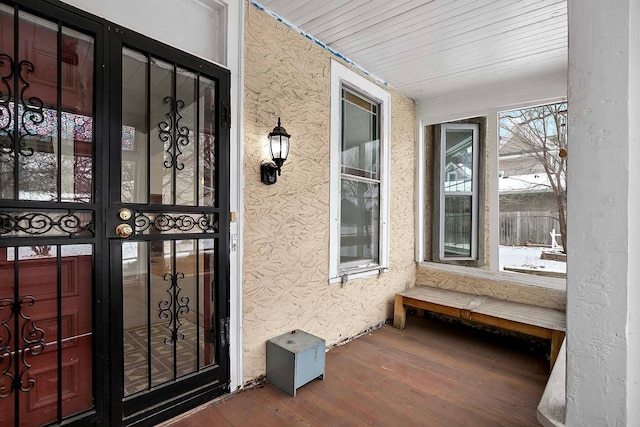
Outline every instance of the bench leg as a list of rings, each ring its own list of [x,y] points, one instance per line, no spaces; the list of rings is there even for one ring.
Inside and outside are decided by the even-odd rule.
[[[395,295],[394,312],[394,316],[393,327],[400,329],[404,329],[406,321],[406,309],[403,303],[403,296],[399,295]]]
[[[565,336],[565,333],[561,331],[556,331],[552,331],[551,341],[550,368],[550,372],[552,370],[557,358],[563,341]]]

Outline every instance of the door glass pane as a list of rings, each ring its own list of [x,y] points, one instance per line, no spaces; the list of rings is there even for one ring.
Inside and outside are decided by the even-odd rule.
[[[94,44],[93,39],[67,28],[62,28],[61,77],[61,118],[62,122],[61,143],[61,201],[90,203],[92,199],[92,190],[93,180],[92,173],[93,165],[92,156],[93,134],[93,81],[94,59]]]
[[[172,301],[174,318],[172,324],[167,323],[166,337],[175,342],[176,350],[176,376],[179,377],[194,372],[198,369],[198,348],[201,338],[198,334],[198,307],[199,303],[197,294],[198,274],[197,240],[183,240],[175,242],[176,250],[175,283],[167,291],[164,301]]]
[[[64,209],[41,203],[36,211],[4,209],[0,214],[0,239],[10,238],[22,241],[20,247],[0,247],[0,424],[39,425],[62,422],[62,418],[92,409],[94,405],[93,386],[93,244],[51,244],[42,239],[49,236],[66,237],[70,243],[77,238],[95,237],[94,211],[87,209]],[[10,9],[0,4],[0,198],[49,202],[92,202],[93,174],[93,108],[94,39],[50,21],[21,11],[18,16],[17,39],[14,39],[14,15]]]
[[[199,291],[201,294],[199,298],[198,311],[198,316],[197,320],[199,328],[200,343],[199,348],[200,355],[199,357],[200,367],[210,366],[216,362],[215,355],[215,293],[216,289],[215,276],[215,255],[214,240],[209,239],[205,240],[200,240],[198,253],[199,259]]]
[[[149,136],[148,127],[149,112],[148,107],[148,61],[146,56],[125,48],[122,57],[123,64],[122,79],[122,124],[121,151],[122,155],[121,174],[121,202],[126,203],[147,203],[148,197],[148,140]]]
[[[196,205],[197,176],[196,169],[197,162],[196,155],[196,148],[197,140],[195,135],[197,114],[197,102],[196,93],[197,82],[195,74],[177,67],[176,80],[176,102],[175,139],[172,147],[175,151],[176,189],[176,205]]]
[[[92,308],[93,295],[92,276],[93,250],[91,245],[62,245],[60,249],[61,275],[62,281],[61,288],[62,302],[61,306],[62,312],[60,325],[62,342],[62,416],[66,417],[83,411],[93,406],[92,355]]]
[[[212,324],[212,299],[206,300],[205,293],[212,297],[211,285],[203,285],[212,281],[212,240],[190,240],[139,242],[124,242],[122,248],[124,351],[124,395],[130,395],[160,385],[196,371],[201,367],[212,364],[214,360],[213,343],[205,344],[205,334],[210,332]]]
[[[7,325],[0,328],[0,389],[4,397],[0,399],[0,425],[13,425],[14,421],[15,395],[13,391],[7,392],[12,389],[12,379],[16,370],[12,364],[15,353],[15,345],[13,338],[16,332],[14,326],[12,309],[14,301],[14,290],[13,285],[16,280],[13,260],[18,257],[16,253],[17,248],[9,247],[11,248],[0,248],[0,325]]]
[[[216,86],[214,81],[201,76],[199,90],[199,143],[200,161],[198,182],[200,186],[199,193],[199,206],[215,206],[215,142],[215,102]]]
[[[123,304],[124,346],[124,395],[126,396],[149,388],[149,377],[150,349],[148,340],[150,323],[149,324],[150,308],[148,302],[150,289],[149,284],[149,260],[148,251],[149,247],[147,242],[122,242],[122,268]]]
[[[14,55],[14,17],[13,10],[1,4],[0,5],[0,199],[14,199],[14,163],[13,138],[14,117],[15,109],[12,97],[13,89],[12,84],[14,80],[10,79],[6,82],[1,79],[6,78],[12,75],[12,59]],[[0,415],[0,422],[2,419],[2,415]]]
[[[359,262],[365,264],[378,262],[379,246],[379,184],[357,181],[357,180],[342,178],[341,209],[340,264]]]
[[[379,148],[378,125],[378,105],[343,88],[342,97],[342,173],[373,179],[379,179]]]
[[[472,196],[450,196],[445,196],[444,239],[444,248],[445,256],[462,257],[467,257],[471,256],[472,231]]]
[[[0,185],[0,198],[45,201],[57,201],[90,202],[93,181],[92,172],[93,112],[93,70],[94,64],[93,39],[67,28],[62,28],[60,53],[58,45],[58,25],[26,13],[19,13],[19,30],[18,59],[13,58],[13,21],[10,13],[0,9],[0,18],[2,22],[2,42],[0,54]],[[19,193],[15,194],[15,178],[14,171],[17,156]],[[17,81],[18,85],[17,98],[14,85]],[[11,66],[19,70],[12,73]]]
[[[151,315],[152,379],[152,386],[158,385],[192,372],[196,369],[196,329],[191,308],[195,301],[194,293],[195,273],[194,241],[170,241],[154,242],[162,245],[162,252],[152,253],[151,286],[152,290],[151,299],[152,311]]]
[[[473,129],[446,129],[446,152],[444,169],[445,173],[444,178],[445,182],[444,187],[445,192],[462,191],[472,191],[473,175]]]
[[[57,25],[21,11],[19,17],[19,30],[20,40],[18,53],[19,61],[19,95],[17,100],[18,132],[17,148],[18,162],[19,200],[57,201],[58,169],[58,155],[59,145],[58,141],[59,121],[57,112],[58,104],[58,64],[57,41]]]
[[[92,314],[93,287],[92,282],[93,249],[91,245],[44,245],[5,248],[0,253],[0,352],[0,383],[9,398],[0,399],[0,417],[7,423],[14,422],[13,400],[19,392],[20,425],[40,425],[58,421],[58,403],[62,402],[61,413],[63,417],[85,411],[93,407]],[[18,378],[22,391],[13,388],[9,377]],[[20,356],[16,356],[16,339],[19,346]],[[17,287],[17,300],[15,292],[14,282]],[[20,324],[14,323],[17,317]]]
[[[174,147],[175,129],[175,117],[174,113],[177,102],[173,97],[174,81],[174,66],[152,57],[151,64],[151,95],[150,100],[151,132],[150,171],[150,188],[149,203],[154,204],[173,204],[175,192],[174,185],[174,174],[177,163]]]

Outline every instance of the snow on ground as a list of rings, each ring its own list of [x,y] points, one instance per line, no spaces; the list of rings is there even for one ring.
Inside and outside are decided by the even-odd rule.
[[[526,268],[535,270],[566,273],[566,263],[558,261],[540,259],[542,250],[549,251],[550,248],[533,247],[523,246],[505,246],[501,245],[499,250],[500,270],[504,270],[504,267]]]

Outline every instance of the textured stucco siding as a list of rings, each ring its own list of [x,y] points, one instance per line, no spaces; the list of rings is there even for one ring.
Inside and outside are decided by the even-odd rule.
[[[487,295],[499,299],[562,310],[566,309],[566,293],[562,279],[549,278],[550,286],[542,286],[538,284],[527,284],[525,279],[534,280],[538,278],[518,278],[511,273],[512,278],[498,276],[494,277],[484,277],[480,274],[447,271],[437,268],[430,268],[426,266],[418,266],[415,285],[422,286],[428,286],[480,295]]]
[[[330,73],[331,53],[251,5],[247,4],[245,20],[244,180],[243,340],[243,369],[245,382],[266,372],[266,341],[287,331],[298,328],[323,338],[331,345],[353,336],[391,317],[393,295],[413,283],[415,276],[414,247],[415,104],[390,88],[391,97],[390,271],[380,276],[349,281],[345,287],[328,284],[329,258]],[[278,117],[291,136],[291,151],[276,185],[266,186],[260,182],[259,164],[267,159],[266,136],[275,125]]]

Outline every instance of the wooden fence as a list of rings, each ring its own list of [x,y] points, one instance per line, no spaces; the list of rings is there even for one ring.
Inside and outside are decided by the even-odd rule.
[[[500,245],[519,246],[529,243],[551,245],[551,238],[549,233],[555,228],[557,234],[559,231],[559,227],[558,216],[556,212],[540,211],[524,211],[520,212],[500,212]],[[560,245],[561,241],[558,236],[557,240]]]

